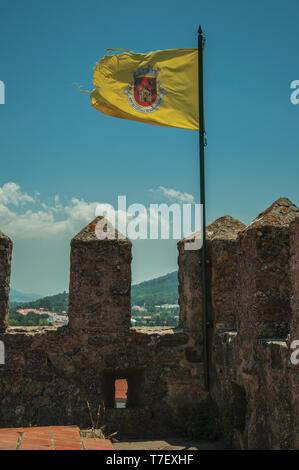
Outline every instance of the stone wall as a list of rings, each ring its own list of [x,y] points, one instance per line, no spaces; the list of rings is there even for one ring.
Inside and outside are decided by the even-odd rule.
[[[297,209],[292,203],[285,198],[281,198],[265,211],[258,216],[239,236],[240,250],[239,285],[238,289],[241,295],[241,305],[238,328],[241,333],[252,337],[269,338],[285,338],[289,332],[291,315],[291,288],[289,263],[290,257],[289,224],[294,219]]]
[[[213,239],[208,240],[209,300],[209,315],[211,326],[209,335],[210,355],[211,396],[220,413],[220,426],[222,435],[233,447],[255,449],[279,449],[298,448],[298,382],[299,366],[291,365],[290,356],[289,337],[296,339],[298,324],[296,314],[298,282],[297,273],[298,261],[298,235],[296,222],[297,208],[287,199],[281,198],[259,216],[246,228],[240,226],[226,217],[218,220]]]
[[[290,272],[292,284],[292,291],[291,302],[293,313],[291,324],[291,338],[299,338],[299,214],[295,219],[290,226],[290,247],[291,256],[290,265]]]
[[[298,351],[299,341],[299,216],[290,224],[290,249],[291,255],[290,266],[292,286],[292,293],[291,302],[293,314],[292,316],[290,332],[287,343],[289,348],[291,347],[293,342],[297,341],[298,346],[296,348]],[[298,394],[299,386],[299,375],[298,371],[299,365],[291,364],[290,369],[290,385],[291,391],[290,395],[294,428],[294,448],[299,449],[299,392]],[[296,355],[297,362],[299,360],[299,351]],[[296,351],[291,348],[292,352]]]
[[[12,242],[9,237],[8,237],[0,231],[0,332],[6,329],[9,309],[9,302],[10,280],[11,257],[12,253]]]
[[[290,362],[292,340],[299,339],[299,271],[299,222],[297,208],[285,198],[281,198],[255,219],[248,227],[229,216],[222,217],[207,227],[207,263],[208,295],[210,392],[204,388],[203,339],[201,313],[201,251],[184,250],[184,239],[178,243],[180,321],[178,328],[130,328],[131,243],[120,234],[113,240],[99,240],[95,235],[95,227],[101,218],[96,218],[71,241],[71,264],[69,310],[69,326],[60,328],[50,327],[6,328],[8,301],[11,243],[6,236],[0,236],[0,340],[5,343],[6,363],[0,366],[0,427],[71,424],[91,428],[87,401],[95,421],[99,404],[105,404],[105,418],[109,431],[117,431],[132,435],[200,433],[206,427],[214,427],[213,432],[237,448],[260,449],[299,449],[299,371],[299,366]],[[128,380],[128,409],[114,408],[114,382],[121,377]],[[199,237],[196,233],[187,240]]]
[[[131,242],[121,236],[113,240],[100,240],[94,235],[98,217],[71,240],[70,292],[69,301],[69,325],[65,327],[8,327],[0,336],[5,345],[5,365],[0,365],[0,427],[76,424],[83,428],[92,426],[87,406],[88,401],[95,422],[99,405],[106,407],[105,418],[109,430],[124,432],[130,435],[172,433],[181,404],[196,403],[207,395],[203,387],[202,359],[198,347],[196,335],[179,328],[130,328]],[[114,409],[114,381],[120,377],[128,380],[128,409]],[[8,314],[8,303],[2,305],[1,313],[3,318]],[[3,275],[3,281],[9,282],[6,270]]]

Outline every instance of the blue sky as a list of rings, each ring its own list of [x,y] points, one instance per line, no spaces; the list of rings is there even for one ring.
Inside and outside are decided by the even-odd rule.
[[[290,103],[290,82],[299,78],[298,55],[298,23],[299,5],[296,0],[283,2],[274,0],[252,1],[152,1],[146,5],[139,1],[119,2],[64,0],[41,1],[33,0],[2,2],[0,16],[0,78],[6,85],[6,104],[0,106],[1,135],[0,140],[1,165],[0,182],[0,229],[13,237],[14,245],[12,285],[19,290],[44,294],[54,293],[68,288],[69,240],[80,228],[80,211],[88,210],[95,201],[116,204],[118,195],[127,195],[128,203],[139,202],[147,205],[154,199],[151,190],[160,186],[191,194],[199,201],[198,137],[195,131],[161,127],[107,117],[92,108],[87,94],[81,94],[72,83],[77,82],[85,89],[92,90],[92,74],[94,65],[105,53],[106,48],[123,48],[140,52],[171,48],[197,47],[197,24],[201,24],[207,39],[205,54],[205,97],[208,144],[206,151],[206,206],[208,222],[227,213],[247,223],[280,196],[286,196],[299,205],[298,169],[299,129],[299,107]],[[176,242],[139,241],[134,243],[133,280],[138,282],[176,269]],[[71,216],[72,221],[63,233],[47,230],[54,212],[57,222]],[[28,225],[24,234],[22,229],[28,218]]]

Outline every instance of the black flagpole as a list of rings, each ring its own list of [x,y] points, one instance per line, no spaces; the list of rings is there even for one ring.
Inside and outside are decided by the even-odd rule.
[[[206,257],[207,253],[206,246],[206,225],[205,202],[205,172],[204,157],[205,139],[204,116],[204,104],[203,81],[203,55],[204,39],[201,26],[199,26],[198,33],[198,81],[199,103],[199,147],[200,169],[200,202],[202,206],[202,239],[201,258],[202,280],[202,317],[203,339],[203,349],[204,371],[205,387],[208,392],[209,390],[209,353],[208,330],[208,320],[207,297],[207,285],[206,262]]]

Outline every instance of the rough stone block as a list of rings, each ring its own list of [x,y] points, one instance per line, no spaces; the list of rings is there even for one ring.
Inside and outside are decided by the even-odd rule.
[[[12,246],[12,242],[9,237],[8,237],[0,231],[0,332],[6,329],[7,325],[8,316],[9,310],[9,302],[10,280],[11,264]]]
[[[122,334],[129,331],[131,316],[131,299],[130,295],[131,283],[131,243],[115,230],[115,239],[98,239],[95,232],[96,224],[104,218],[99,216],[82,230],[71,240],[71,257],[69,303],[69,325],[72,330],[95,332],[113,331]]]
[[[239,282],[238,287],[240,302],[240,309],[238,321],[239,334],[260,338],[285,338],[289,332],[291,313],[290,301],[291,297],[291,284],[289,270],[290,249],[289,234],[289,224],[296,216],[298,209],[292,202],[285,198],[280,198],[271,205],[268,209],[263,212],[243,231],[239,235],[240,248],[239,267]]]
[[[290,227],[290,251],[291,255],[290,262],[290,267],[292,287],[292,296],[291,300],[292,312],[293,312],[291,326],[290,339],[299,340],[299,215],[292,223]]]

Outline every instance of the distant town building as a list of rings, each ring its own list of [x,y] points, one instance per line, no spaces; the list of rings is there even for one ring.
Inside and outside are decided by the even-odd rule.
[[[43,308],[37,309],[32,308],[28,308],[26,309],[21,309],[17,310],[17,312],[25,316],[30,312],[32,312],[38,315],[49,315],[49,316],[53,314],[53,312],[47,311],[46,312]]]
[[[145,308],[137,305],[133,305],[135,306],[132,306],[132,310],[133,310],[141,312],[145,312],[148,310]]]
[[[68,316],[64,315],[59,315],[55,313],[51,313],[51,314],[48,319],[48,322],[53,324],[53,326],[62,326],[68,324]]]
[[[62,326],[68,324],[68,316],[66,315],[61,315],[54,312],[47,311],[43,308],[37,309],[32,308],[29,308],[25,309],[18,309],[17,312],[24,316],[28,316],[28,313],[32,312],[37,315],[48,315],[48,322],[52,324],[54,326]]]
[[[175,309],[174,308],[178,309],[179,307],[179,305],[177,304],[164,304],[160,305],[155,305],[155,308],[171,309]]]

